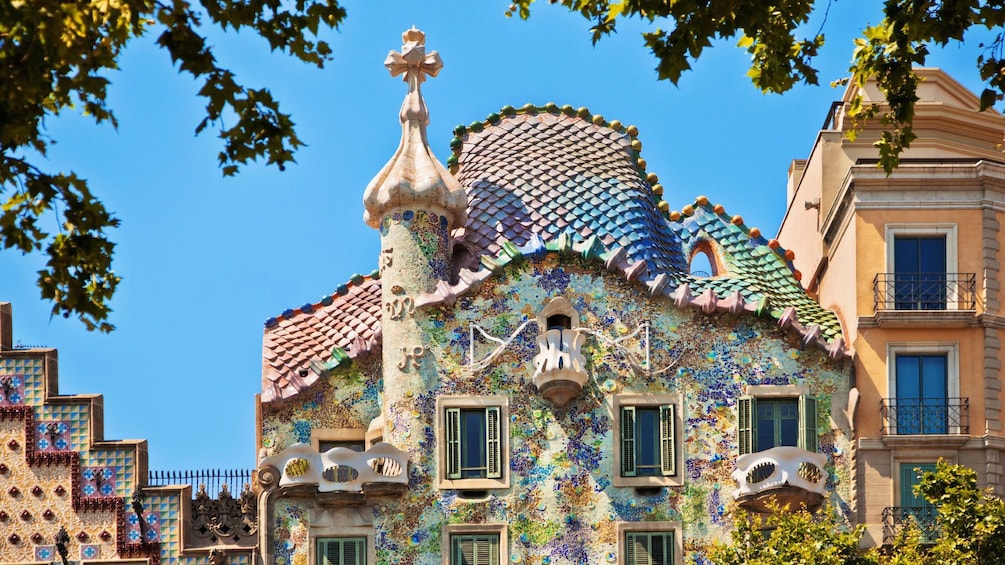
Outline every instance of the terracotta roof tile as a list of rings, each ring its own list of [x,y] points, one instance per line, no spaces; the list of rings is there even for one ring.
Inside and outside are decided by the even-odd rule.
[[[366,343],[379,342],[380,296],[380,280],[371,276],[349,284],[343,295],[336,293],[315,304],[295,310],[279,318],[270,319],[267,323],[263,343],[263,401],[267,402],[293,395],[315,382],[319,376],[311,362],[319,366],[331,362],[334,349],[341,349],[344,354],[359,339]],[[357,348],[355,355],[365,353]]]

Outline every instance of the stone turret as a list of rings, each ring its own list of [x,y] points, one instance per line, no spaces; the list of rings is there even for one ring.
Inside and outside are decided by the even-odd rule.
[[[403,33],[402,53],[391,51],[384,63],[392,76],[404,75],[403,79],[409,87],[399,115],[402,126],[402,139],[395,154],[369,184],[364,194],[365,220],[371,227],[384,230],[381,224],[397,212],[414,211],[430,212],[445,217],[450,228],[464,224],[467,203],[463,189],[436,158],[428,146],[426,127],[429,122],[429,114],[421,94],[421,85],[427,75],[435,77],[443,65],[437,50],[426,54],[424,33],[414,27]]]
[[[422,446],[420,430],[427,424],[418,419],[414,398],[434,387],[439,376],[428,339],[420,329],[421,317],[429,315],[416,309],[416,298],[435,289],[437,282],[449,279],[451,250],[450,231],[465,221],[467,196],[458,183],[435,157],[428,146],[426,132],[429,116],[419,88],[426,75],[435,76],[443,65],[437,52],[426,53],[423,32],[413,28],[404,33],[401,53],[392,51],[384,62],[393,77],[402,75],[409,88],[400,112],[402,138],[394,155],[367,187],[364,197],[366,223],[380,231],[384,396],[385,440],[408,452],[416,468],[430,468],[430,446]]]

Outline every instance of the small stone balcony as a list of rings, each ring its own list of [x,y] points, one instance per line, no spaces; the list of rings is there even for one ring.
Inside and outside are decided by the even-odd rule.
[[[782,446],[755,453],[741,455],[737,459],[737,469],[731,474],[738,487],[733,496],[744,509],[759,513],[769,513],[772,501],[780,508],[797,509],[804,505],[810,512],[818,509],[824,500],[827,475],[825,468],[827,457],[820,453],[812,453],[797,447]]]
[[[557,407],[563,407],[573,398],[579,395],[588,378],[585,359],[581,352],[585,338],[584,334],[572,329],[550,329],[537,336],[537,343],[539,352],[534,359],[536,371],[533,377],[533,382],[544,397]]]
[[[259,462],[258,473],[259,482],[265,490],[279,489],[284,494],[315,494],[320,503],[336,506],[363,504],[370,498],[400,495],[406,490],[408,481],[407,471],[408,461],[407,454],[384,442],[373,445],[365,452],[357,452],[344,447],[336,447],[320,454],[309,445],[301,443],[295,444],[275,455],[264,458]]]

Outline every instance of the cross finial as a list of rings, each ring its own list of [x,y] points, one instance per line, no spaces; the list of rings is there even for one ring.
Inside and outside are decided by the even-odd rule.
[[[428,112],[422,99],[419,87],[425,79],[425,75],[435,77],[443,66],[442,61],[437,51],[433,51],[426,55],[425,49],[425,34],[413,26],[402,34],[402,52],[390,51],[384,63],[392,77],[404,74],[403,79],[410,86],[400,116],[403,122],[417,120],[424,124],[428,123]]]
[[[384,64],[393,77],[404,73],[403,81],[411,83],[412,78],[416,79],[417,83],[421,84],[425,79],[424,75],[436,76],[443,65],[437,50],[425,55],[425,34],[414,26],[402,33],[402,52],[391,51]]]

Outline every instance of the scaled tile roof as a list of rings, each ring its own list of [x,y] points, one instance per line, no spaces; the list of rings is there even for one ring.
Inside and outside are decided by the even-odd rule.
[[[680,308],[698,308],[707,313],[747,311],[776,318],[780,326],[800,333],[805,344],[817,344],[835,357],[847,356],[837,315],[819,306],[798,284],[799,273],[792,269],[792,254],[745,225],[739,216],[727,217],[724,209],[701,196],[680,211],[670,211],[656,176],[646,172],[636,129],[589,114],[588,110],[552,105],[505,108],[485,120],[455,128],[448,165],[468,194],[467,222],[452,235],[471,255],[452,284],[442,282],[433,293],[418,297],[415,305],[451,304],[518,256],[537,258],[548,252],[572,252],[601,261],[607,268],[645,286],[651,294],[667,296]],[[354,276],[352,281],[318,303],[291,310],[266,322],[263,361],[263,402],[292,397],[340,363],[367,353],[380,344],[380,283],[375,272],[368,277]],[[714,276],[698,277],[689,274],[690,257],[697,246],[710,246],[723,270]]]
[[[456,174],[468,195],[468,222],[456,237],[475,255],[499,253],[501,242],[510,241],[519,246],[526,244],[533,233],[540,233],[547,242],[566,232],[571,232],[584,239],[596,234],[606,247],[624,247],[633,261],[642,260],[654,271],[681,271],[686,267],[678,241],[666,227],[666,221],[658,207],[658,199],[638,167],[637,151],[633,147],[634,137],[623,128],[602,127],[582,118],[568,106],[564,110],[527,107],[521,111],[505,109],[502,116],[494,115],[483,126],[458,127],[454,144],[459,169]]]
[[[368,354],[380,341],[381,287],[375,271],[368,276],[354,275],[349,283],[342,285],[332,294],[315,303],[309,303],[267,321],[263,343],[263,402],[289,397],[314,383],[326,372],[346,360]]]

